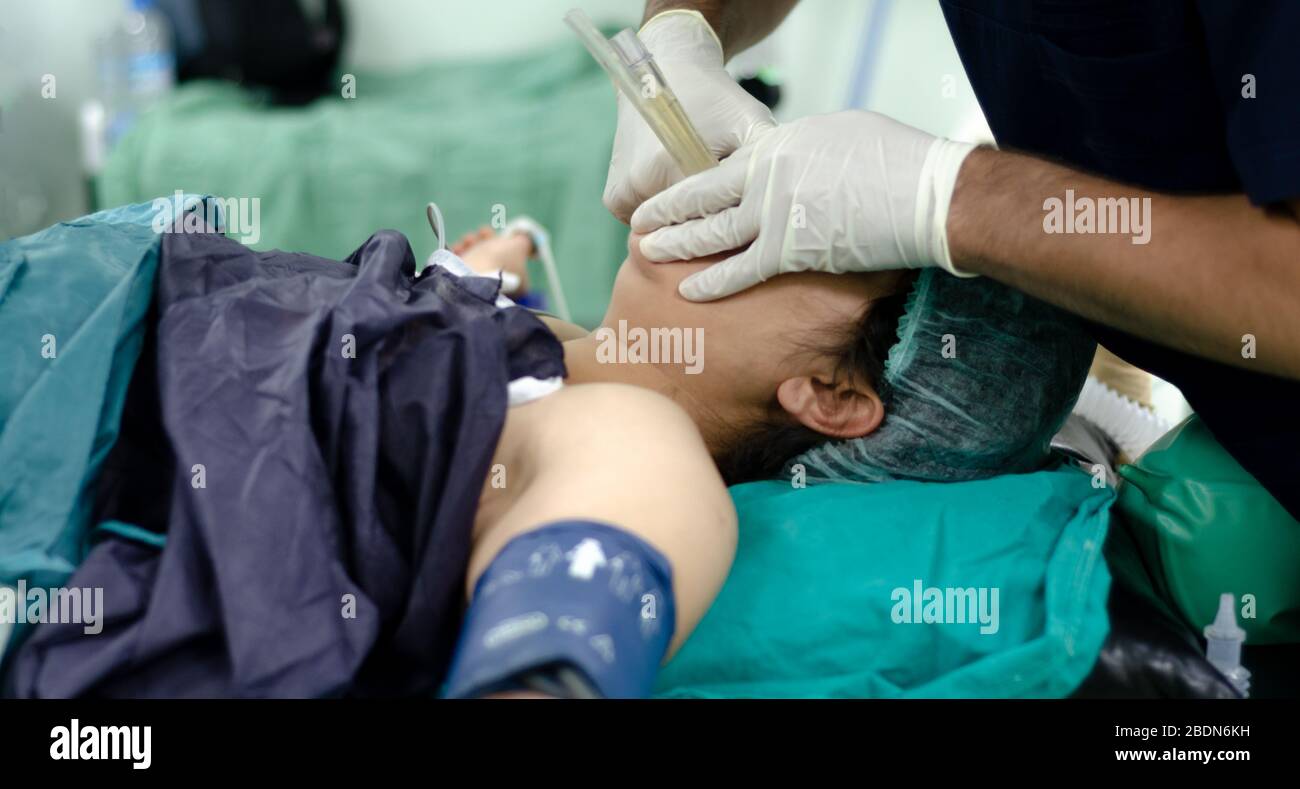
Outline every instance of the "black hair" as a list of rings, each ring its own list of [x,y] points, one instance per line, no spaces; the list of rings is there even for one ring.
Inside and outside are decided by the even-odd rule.
[[[883,368],[890,349],[896,342],[898,325],[905,309],[913,278],[907,277],[898,292],[871,300],[858,318],[845,329],[832,330],[829,335],[806,345],[809,351],[837,359],[835,378],[846,375],[873,387],[888,412],[889,394]],[[732,437],[715,456],[715,461],[727,485],[779,476],[788,461],[811,448],[832,439],[794,420],[780,405],[774,395],[766,417],[729,430]]]

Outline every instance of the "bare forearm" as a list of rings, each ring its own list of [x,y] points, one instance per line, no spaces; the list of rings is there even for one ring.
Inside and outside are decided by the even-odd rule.
[[[957,182],[947,225],[954,261],[959,268],[991,277],[1088,318],[1177,349],[1260,372],[1300,378],[1300,224],[1291,213],[1254,208],[1243,195],[1178,197],[1156,194],[1088,175],[1032,157],[980,148],[967,158]],[[1104,232],[1098,232],[1105,198],[1123,198],[1131,212],[1127,228],[1111,214]],[[1090,204],[1094,210],[1090,229],[1082,220]]]
[[[725,56],[729,58],[762,40],[774,30],[799,0],[647,0],[644,22],[664,11],[675,9],[698,10],[709,23],[723,44]]]

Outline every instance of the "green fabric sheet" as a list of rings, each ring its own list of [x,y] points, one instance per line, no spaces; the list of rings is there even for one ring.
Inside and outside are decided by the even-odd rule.
[[[1247,632],[1247,645],[1300,642],[1300,524],[1220,445],[1200,418],[1193,415],[1158,440],[1135,464],[1122,466],[1118,505],[1139,552],[1142,566],[1132,573],[1140,578],[1144,570],[1157,595],[1172,604],[1180,618],[1197,633],[1216,618],[1221,593],[1234,594],[1238,624]]]
[[[499,228],[514,217],[530,215],[549,230],[568,301],[577,322],[593,327],[602,319],[617,268],[625,256],[627,230],[604,209],[601,200],[615,125],[615,92],[608,79],[580,45],[574,44],[506,60],[431,65],[399,76],[354,72],[355,99],[336,95],[300,108],[273,108],[261,96],[223,82],[188,83],[146,115],[112,153],[98,182],[100,205],[143,202],[181,190],[229,198],[260,199],[260,239],[249,245],[259,249],[277,248],[342,259],[378,229],[393,228],[407,235],[421,264],[436,246],[425,216],[425,203],[438,202],[451,240],[484,224]],[[538,289],[545,291],[545,277],[539,264],[529,270]]]
[[[1114,492],[1092,487],[1091,477],[1069,466],[1034,473],[950,484],[906,482],[824,484],[796,490],[787,482],[752,483],[732,488],[741,523],[738,556],[722,592],[691,638],[661,673],[656,694],[665,697],[982,697],[1061,697],[1075,689],[1091,670],[1109,628],[1106,606],[1110,577],[1101,554]],[[914,590],[917,580],[924,588],[998,589],[998,630],[982,634],[979,622],[901,623],[894,616],[904,599],[895,589]]]

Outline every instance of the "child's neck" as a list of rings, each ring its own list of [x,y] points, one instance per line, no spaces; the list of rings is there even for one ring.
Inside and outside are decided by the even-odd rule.
[[[598,357],[600,342],[592,333],[563,342],[567,375],[566,381],[575,384],[581,383],[604,382],[623,383],[653,390],[676,400],[682,395],[681,391],[659,367],[651,364],[609,363],[601,361]]]
[[[692,418],[708,446],[712,447],[720,435],[713,435],[733,420],[726,419],[713,407],[679,384],[674,376],[658,364],[612,363],[601,361],[597,353],[601,342],[593,333],[563,341],[567,372],[566,383],[577,384],[598,382],[626,384],[658,392],[678,404]]]

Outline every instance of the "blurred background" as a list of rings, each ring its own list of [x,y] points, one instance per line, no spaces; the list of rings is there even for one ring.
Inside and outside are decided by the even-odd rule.
[[[404,231],[421,261],[436,245],[423,215],[426,201],[438,202],[451,236],[527,214],[548,227],[574,318],[589,326],[599,321],[625,245],[625,231],[600,205],[614,129],[615,90],[561,20],[567,9],[579,5],[608,33],[640,23],[642,0],[16,0],[0,0],[0,238],[14,238],[106,206],[145,201],[183,191],[260,201],[260,235],[251,245],[343,258],[381,227]],[[855,107],[879,110],[934,133],[973,140],[990,139],[935,2],[931,0],[804,0],[774,37],[732,62],[732,72],[785,119]]]

